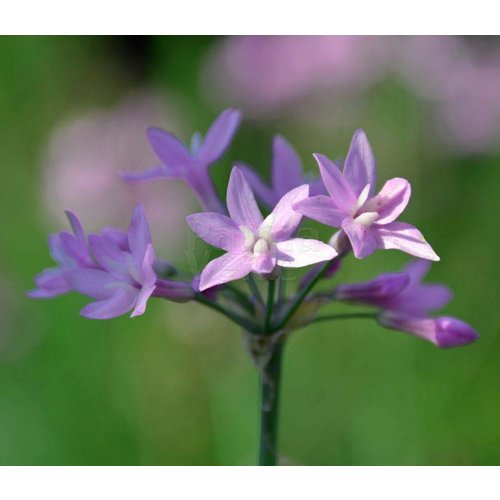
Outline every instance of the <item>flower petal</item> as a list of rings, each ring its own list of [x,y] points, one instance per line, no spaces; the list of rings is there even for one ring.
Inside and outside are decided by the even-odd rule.
[[[121,250],[128,252],[131,252],[128,244],[128,236],[126,232],[120,229],[109,227],[103,229],[100,234],[104,238],[108,239],[113,243]]]
[[[373,194],[376,184],[376,163],[374,155],[365,133],[362,129],[358,129],[353,136],[345,162],[343,174],[348,181],[356,196],[359,196],[366,185],[370,185],[370,194]]]
[[[285,193],[298,186],[303,183],[302,174],[302,164],[300,159],[293,147],[281,135],[276,135],[273,141],[273,157],[271,173],[271,177],[273,189],[278,193]]]
[[[409,201],[411,194],[411,187],[409,183],[406,179],[398,178],[393,178],[386,182],[380,192],[374,197],[370,199],[361,207],[360,212],[375,212],[379,214],[376,223],[382,225],[392,222],[404,211]]]
[[[79,268],[64,272],[64,278],[71,288],[83,294],[98,300],[107,299],[115,293],[116,289],[121,287],[123,284],[109,273],[103,270]]]
[[[428,273],[432,264],[429,260],[421,259],[414,259],[404,268],[402,272],[408,274],[410,278],[410,283],[413,285],[419,284]]]
[[[300,224],[303,215],[293,209],[294,204],[306,199],[309,194],[309,186],[305,184],[294,189],[293,189],[283,196],[277,204],[272,212],[273,216],[273,222],[271,232],[272,237],[275,241],[279,241],[290,238],[297,229]]]
[[[141,272],[141,285],[147,288],[155,285],[157,277],[156,273],[154,269],[155,257],[155,252],[152,244],[149,244],[147,247],[142,265]]]
[[[319,175],[319,177],[311,179],[309,182],[310,190],[310,196],[325,195],[328,193],[321,177]]]
[[[140,269],[143,261],[147,246],[152,242],[151,234],[149,224],[142,205],[137,205],[134,210],[128,230],[128,239],[129,247],[133,256],[135,265]]]
[[[135,305],[130,317],[135,317],[144,314],[148,300],[154,291],[155,289],[155,284],[147,286],[143,286],[136,296]]]
[[[138,181],[159,179],[168,178],[175,178],[180,176],[179,171],[163,165],[153,167],[141,172],[120,172],[120,177],[127,181],[133,182]]]
[[[352,210],[356,207],[357,197],[347,180],[337,166],[329,159],[323,155],[316,153],[313,155],[316,160],[320,169],[322,179],[324,184],[330,195],[333,202],[340,211],[346,214],[346,216],[351,215]]]
[[[298,238],[293,238],[288,240],[280,242],[276,244],[277,252],[278,265],[284,267],[296,268],[306,266],[320,262],[330,260],[337,256],[337,252],[330,246],[318,240]]]
[[[269,253],[265,253],[254,257],[252,265],[252,272],[262,275],[266,275],[272,273],[276,265],[276,258],[272,257]]]
[[[338,210],[338,209],[332,201],[330,197],[322,195],[318,195],[303,200],[293,205],[294,210],[306,216],[323,224],[334,227],[341,227],[342,220],[346,217],[344,213]]]
[[[404,312],[411,315],[423,317],[434,311],[441,309],[447,305],[452,300],[452,293],[450,289],[444,285],[438,284],[420,284],[414,287],[410,286],[398,297],[396,297],[387,305],[389,310]]]
[[[64,270],[57,268],[51,268],[43,271],[35,277],[35,281],[37,288],[31,291],[29,291],[27,295],[32,298],[51,298],[71,291],[71,287],[67,283],[64,277]]]
[[[361,259],[371,255],[377,248],[381,248],[381,244],[378,237],[377,232],[373,228],[373,226],[368,227],[351,218],[346,218],[342,223],[342,228],[348,237],[352,247],[355,257]]]
[[[86,245],[86,240],[84,231],[82,226],[77,216],[71,210],[66,210],[65,213],[68,218],[74,234],[77,240],[84,246]]]
[[[148,129],[147,136],[151,146],[158,157],[171,172],[176,172],[177,176],[181,174],[185,167],[191,164],[192,158],[188,150],[184,144],[172,134],[159,128],[152,127]]]
[[[239,226],[248,226],[251,230],[256,231],[263,220],[262,214],[259,209],[252,191],[248,183],[239,167],[233,167],[231,173],[227,191],[227,207],[230,215],[234,222]]]
[[[198,236],[206,242],[213,246],[229,251],[242,248],[244,244],[244,237],[238,226],[233,220],[226,216],[212,212],[205,212],[190,215],[186,217],[186,221],[194,232]]]
[[[136,295],[132,288],[122,288],[117,290],[110,298],[91,303],[84,307],[80,312],[81,315],[91,319],[110,319],[125,314],[133,308],[136,301]]]
[[[241,121],[241,114],[238,110],[232,109],[227,109],[220,114],[212,124],[209,129],[199,150],[197,157],[206,165],[212,164],[220,158],[228,147]]]
[[[241,253],[228,253],[209,262],[202,272],[200,279],[200,292],[217,285],[240,279],[250,273],[252,268],[252,256],[246,251]]]
[[[469,344],[475,341],[479,338],[478,332],[466,323],[458,319],[451,317],[444,316],[437,318],[436,323],[437,328],[436,335],[436,342],[439,347],[444,348],[449,348]]]
[[[271,209],[273,208],[279,199],[279,194],[275,190],[268,186],[264,180],[258,172],[252,168],[246,165],[239,164],[238,166],[243,172],[245,177],[253,190],[261,202],[267,207]]]
[[[69,267],[79,266],[86,267],[93,267],[94,265],[86,244],[82,244],[76,237],[68,233],[64,232],[59,234],[59,242],[61,250],[65,256],[64,261],[65,262],[64,266]],[[70,263],[72,260],[73,264]]]
[[[49,236],[48,240],[49,252],[52,259],[58,264],[62,267],[73,267],[75,264],[75,259],[67,255],[61,243],[61,235],[65,234],[72,238],[72,234],[65,232],[60,232],[62,233],[53,234]]]
[[[420,258],[436,261],[440,260],[432,248],[425,240],[422,234],[413,226],[409,224],[396,221],[383,226],[375,225],[371,227],[376,229],[381,242],[381,248],[388,249],[397,249]]]
[[[153,293],[154,296],[164,298],[176,302],[186,302],[191,300],[194,296],[193,287],[189,283],[178,281],[158,279],[156,282],[156,287]],[[198,279],[198,289],[199,287],[199,277]]]
[[[408,286],[409,282],[409,277],[405,272],[399,273],[389,273],[383,274],[369,281],[361,283],[343,285],[339,285],[335,291],[335,299],[377,306],[383,308],[386,302],[396,296]]]

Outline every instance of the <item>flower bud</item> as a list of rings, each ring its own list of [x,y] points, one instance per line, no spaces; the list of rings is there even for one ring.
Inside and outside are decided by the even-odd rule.
[[[462,321],[452,317],[443,316],[435,319],[429,318],[417,318],[405,315],[394,313],[385,313],[380,315],[379,322],[382,326],[412,334],[428,341],[436,345],[441,348],[450,348],[469,344],[475,341],[479,338],[479,334],[469,325]]]

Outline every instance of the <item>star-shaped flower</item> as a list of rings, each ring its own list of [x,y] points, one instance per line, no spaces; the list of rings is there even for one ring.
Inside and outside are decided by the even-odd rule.
[[[269,216],[264,219],[259,209],[252,191],[240,167],[234,167],[231,173],[227,193],[227,206],[230,217],[215,213],[199,213],[188,216],[187,221],[194,232],[206,242],[227,252],[222,256],[211,261],[204,269],[201,275],[199,289],[203,291],[216,285],[239,279],[253,272],[263,275],[270,275],[277,266],[286,267],[301,267],[334,258],[338,254],[331,246],[316,240],[293,237],[303,217],[292,209],[292,205],[300,200],[307,198],[310,186],[305,185],[297,187],[283,196]]]
[[[418,230],[414,226],[396,220],[406,207],[411,196],[411,188],[407,179],[395,178],[388,180],[378,194],[374,195],[376,183],[376,165],[374,156],[366,135],[361,129],[354,134],[345,162],[343,173],[328,157],[318,154],[314,155],[319,167],[323,181],[330,196],[314,196],[294,204],[294,209],[300,213],[327,225],[341,229],[330,242],[338,249],[342,248],[344,236],[347,236],[355,256],[360,259],[368,256],[378,249],[397,249],[418,257],[431,260],[440,259]]]
[[[195,133],[192,138],[190,147],[188,147],[172,134],[159,128],[150,128],[147,133],[150,144],[162,163],[141,173],[128,173],[121,175],[125,180],[134,181],[139,181],[151,179],[176,178],[184,179],[196,194],[205,209],[224,213],[224,209],[217,195],[212,181],[210,177],[209,169],[224,153],[229,146],[241,120],[241,115],[239,111],[232,109],[227,109],[213,122],[204,138],[199,133]]]

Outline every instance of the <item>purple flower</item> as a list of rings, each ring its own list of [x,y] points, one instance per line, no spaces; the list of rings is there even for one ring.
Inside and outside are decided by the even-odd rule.
[[[301,160],[292,146],[282,136],[276,135],[273,141],[273,157],[271,169],[271,185],[268,185],[254,169],[245,165],[240,165],[248,181],[260,200],[271,210],[284,195],[294,188],[307,183],[310,187],[310,195],[326,194],[326,191],[321,178],[311,179],[304,175]]]
[[[379,193],[374,195],[376,180],[376,165],[373,153],[364,131],[358,129],[354,135],[346,158],[343,172],[328,158],[319,154],[314,155],[319,166],[322,178],[330,196],[314,196],[294,204],[293,208],[302,214],[325,224],[342,230],[333,237],[331,242],[338,250],[343,246],[344,234],[348,238],[355,256],[360,259],[369,256],[378,248],[387,249],[398,249],[415,256],[431,260],[439,260],[439,258],[417,229],[408,223],[395,221],[408,204],[411,192],[410,184],[405,179],[395,178],[387,181]]]
[[[51,298],[68,292],[72,289],[65,279],[65,272],[71,269],[96,267],[94,262],[90,254],[82,226],[75,214],[70,211],[65,211],[73,230],[73,234],[64,231],[49,237],[49,248],[52,259],[58,264],[58,267],[47,269],[43,271],[35,277],[36,289],[27,293],[31,298]]]
[[[479,338],[479,334],[468,324],[456,318],[444,316],[437,318],[415,318],[410,316],[394,314],[382,314],[379,319],[380,324],[388,328],[409,333],[424,339],[442,348],[450,348],[469,344],[475,341]]]
[[[150,179],[173,178],[181,178],[185,180],[196,194],[205,209],[221,213],[225,211],[217,195],[209,173],[209,167],[220,158],[228,147],[240,123],[241,115],[239,111],[232,109],[227,109],[212,123],[204,139],[197,132],[193,135],[190,148],[185,145],[171,133],[158,128],[148,128],[148,139],[153,149],[162,163],[139,174],[132,173],[124,174],[123,178],[130,181],[140,181]]]
[[[29,294],[35,298],[50,297],[74,290],[97,300],[82,309],[81,314],[91,319],[108,319],[132,311],[131,317],[144,313],[149,296],[161,297],[178,302],[184,302],[193,298],[194,294],[190,284],[182,282],[158,279],[154,268],[155,256],[148,222],[142,207],[137,205],[127,232],[114,229],[104,229],[100,235],[92,234],[86,239],[78,219],[71,212],[67,212],[75,234],[61,233],[50,240],[51,252],[59,267],[47,270],[37,277],[38,289]]]
[[[429,271],[431,263],[425,260],[415,260],[398,273],[391,273],[383,274],[372,280],[363,283],[343,285],[339,285],[334,293],[336,299],[367,305],[371,305],[386,310],[421,317],[426,316],[429,312],[443,308],[449,303],[452,297],[452,291],[444,285],[438,284],[425,284],[421,282]]]
[[[338,254],[332,247],[319,241],[292,237],[303,217],[292,209],[292,205],[300,200],[307,198],[310,186],[304,185],[296,188],[286,194],[278,203],[270,215],[264,219],[259,209],[252,191],[240,167],[234,167],[231,173],[227,193],[227,206],[230,217],[215,213],[199,213],[188,216],[187,221],[194,232],[206,242],[227,252],[222,256],[211,261],[204,269],[201,275],[200,286],[201,291],[216,285],[239,279],[253,272],[263,275],[271,274],[277,266],[288,267],[301,267],[334,258]]]
[[[371,305],[381,309],[378,319],[381,325],[389,328],[406,332],[428,340],[440,347],[451,347],[468,344],[479,338],[477,332],[468,325],[460,320],[448,317],[430,318],[429,314],[447,305],[453,296],[449,288],[440,284],[422,284],[422,280],[428,272],[431,265],[429,261],[421,260],[415,260],[399,273],[383,274],[370,281],[362,283],[338,286],[333,294],[336,299],[366,305]]]

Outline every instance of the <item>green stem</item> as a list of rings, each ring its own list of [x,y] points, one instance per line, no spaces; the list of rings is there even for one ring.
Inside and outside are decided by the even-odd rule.
[[[247,282],[251,293],[254,298],[255,299],[259,302],[262,307],[264,307],[264,302],[262,298],[262,296],[255,280],[252,274],[249,274],[247,278]]]
[[[286,299],[286,272],[285,268],[281,268],[281,274],[279,279],[278,296],[278,300],[279,304],[283,304]]]
[[[219,304],[213,301],[208,300],[201,294],[195,294],[195,300],[200,303],[224,315],[248,331],[252,332],[257,334],[262,333],[262,329],[258,326],[252,322],[228,310]]]
[[[279,342],[275,347],[267,366],[262,370],[260,383],[261,387],[261,413],[260,438],[259,465],[268,466],[273,466],[277,464],[278,460],[278,416],[281,369],[283,349],[283,342]]]
[[[275,328],[274,331],[278,331],[282,329],[297,310],[301,304],[308,294],[320,279],[327,270],[331,264],[331,261],[327,261],[319,270],[318,272],[296,296],[286,311],[281,320]]]
[[[358,313],[347,313],[337,314],[318,316],[312,323],[322,322],[327,321],[334,320],[357,319],[376,319],[378,315],[377,313],[367,312],[360,312]]]
[[[231,299],[235,301],[245,310],[251,315],[255,313],[253,304],[250,301],[245,293],[235,286],[226,283],[222,291]]]
[[[268,291],[267,302],[265,322],[264,330],[266,333],[270,331],[270,329],[272,318],[274,302],[275,291],[276,285],[276,280],[271,278],[268,282]]]

